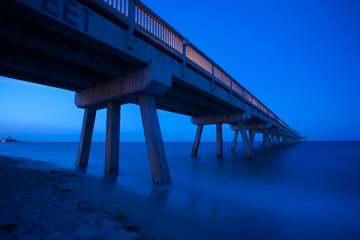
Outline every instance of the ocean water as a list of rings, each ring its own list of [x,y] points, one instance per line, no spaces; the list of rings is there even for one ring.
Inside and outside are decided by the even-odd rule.
[[[216,143],[201,143],[197,158],[190,158],[192,143],[164,143],[173,185],[170,187],[157,187],[152,184],[151,173],[145,143],[120,143],[120,175],[112,182],[118,203],[122,206],[150,239],[325,239],[360,239],[360,142],[307,142],[284,148],[278,149],[273,152],[261,148],[259,142],[255,142],[254,151],[255,157],[252,161],[247,159],[243,145],[239,142],[235,152],[230,151],[231,143],[224,143],[224,157],[220,160],[216,158]],[[0,143],[0,154],[18,156],[57,164],[64,168],[75,169],[78,143],[20,143]],[[104,143],[93,143],[86,175],[95,176],[104,184]]]

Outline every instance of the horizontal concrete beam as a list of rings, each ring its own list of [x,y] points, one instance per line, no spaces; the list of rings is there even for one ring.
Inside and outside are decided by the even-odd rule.
[[[137,96],[145,93],[153,95],[162,95],[166,93],[171,86],[171,70],[163,66],[163,64],[159,62],[152,62],[149,66],[135,69],[121,77],[98,86],[81,91],[76,93],[75,100],[76,106],[80,108],[93,107],[101,108],[104,107],[106,102],[117,100],[121,102],[121,98],[124,98],[132,96]]]
[[[269,128],[271,129],[256,130],[253,131],[257,133],[262,133],[266,131],[270,134],[273,135],[279,135],[282,133],[280,132],[276,129]]]
[[[268,123],[260,123],[256,124],[248,123],[249,124],[245,124],[246,129],[249,130],[257,130],[270,129],[272,126],[272,124]]]
[[[246,123],[245,126],[247,130],[250,130],[254,132],[255,133],[262,133],[266,132],[271,135],[280,135],[282,134],[282,130],[275,126],[270,123],[255,123],[257,124],[250,123]],[[240,125],[238,124],[234,124],[230,126],[232,130],[236,131],[240,129]]]
[[[205,125],[209,124],[228,123],[230,124],[235,123],[243,122],[252,118],[251,117],[250,111],[244,111],[246,112],[231,114],[218,115],[208,116],[202,116],[192,117],[191,122],[196,125],[201,125],[199,124]]]
[[[19,79],[33,82],[50,86],[74,90],[83,89],[92,85],[99,80],[106,77],[106,75],[102,75],[90,69],[75,65],[57,58],[29,49],[19,47],[19,46],[0,39],[0,66],[1,70],[0,74],[10,77],[15,77]],[[35,77],[28,77],[30,76],[37,76]]]
[[[245,123],[245,127],[247,130],[251,130],[255,131],[259,130],[260,131],[264,131],[270,129],[272,126],[272,124],[268,123]],[[237,124],[232,124],[231,127],[232,130],[236,131],[240,130],[240,125],[239,123]]]
[[[32,49],[38,52],[46,53],[47,55],[55,57],[98,71],[109,75],[118,76],[122,75],[124,62],[112,56],[81,42],[74,40],[73,37],[67,37],[46,27],[31,21],[26,21],[23,17],[9,13],[9,12],[0,10],[0,38],[17,45],[26,47],[28,49]]]

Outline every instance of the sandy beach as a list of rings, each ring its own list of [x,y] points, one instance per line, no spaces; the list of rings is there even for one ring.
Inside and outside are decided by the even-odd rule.
[[[116,209],[116,204],[110,207],[97,198],[88,198],[85,192],[73,189],[82,177],[77,173],[64,170],[59,170],[50,164],[42,162],[12,157],[0,156],[0,191],[1,195],[0,204],[0,239],[119,239],[133,240],[138,239],[147,239],[139,231],[136,225],[132,225],[127,219],[126,212],[121,209]]]

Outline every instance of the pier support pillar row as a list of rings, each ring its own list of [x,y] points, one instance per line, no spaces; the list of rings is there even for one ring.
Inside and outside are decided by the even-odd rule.
[[[141,113],[146,142],[152,174],[154,184],[171,185],[171,180],[166,157],[164,146],[159,123],[158,118],[156,106],[154,97],[146,94],[138,96]]]
[[[246,131],[245,124],[243,122],[238,124],[241,135],[243,142],[243,143],[245,147],[246,153],[248,157],[249,158],[253,158],[254,156],[252,148]]]
[[[105,154],[105,173],[113,173],[117,174],[119,169],[119,155],[120,121],[120,104],[116,102],[107,102],[107,110],[106,131]]]
[[[240,130],[235,130],[234,137],[231,149],[232,152],[236,150],[235,149],[238,137],[239,131]]]
[[[78,152],[76,166],[78,168],[87,168],[92,138],[94,125],[96,114],[96,110],[91,108],[86,108],[85,111],[84,115],[82,128],[80,140]]]
[[[191,157],[196,157],[197,155],[198,150],[200,142],[203,129],[203,126],[205,126],[201,124],[199,125],[198,125],[196,134],[194,142],[193,149],[191,155]]]

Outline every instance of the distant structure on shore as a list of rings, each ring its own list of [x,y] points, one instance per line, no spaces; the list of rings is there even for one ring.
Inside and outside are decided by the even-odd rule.
[[[1,141],[2,142],[20,142],[15,139],[12,139],[11,137],[5,136],[7,137],[3,137]]]

